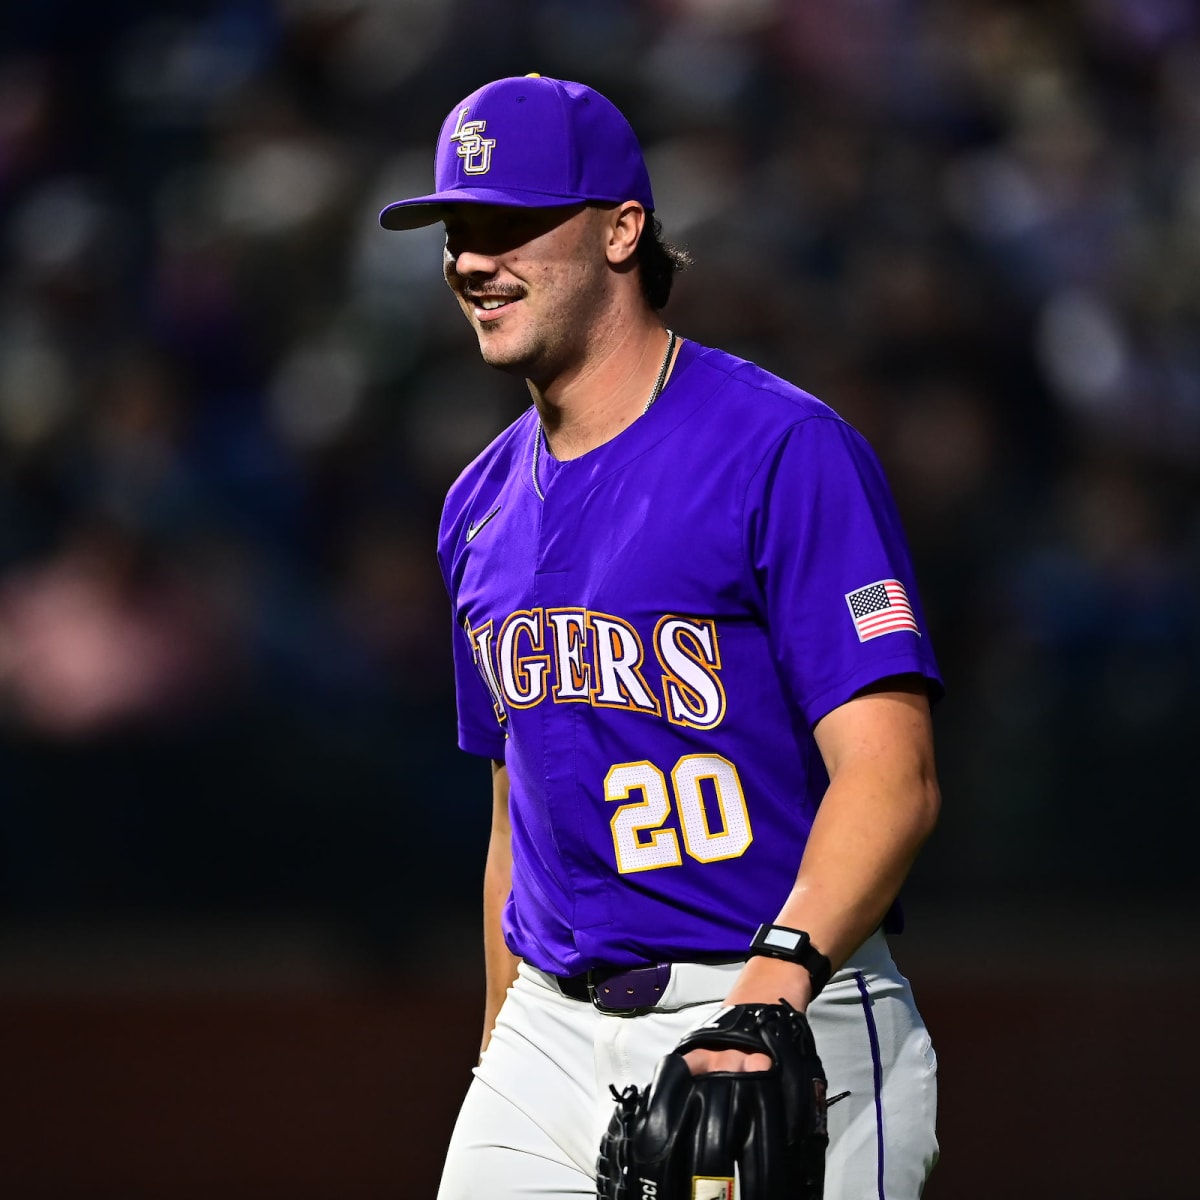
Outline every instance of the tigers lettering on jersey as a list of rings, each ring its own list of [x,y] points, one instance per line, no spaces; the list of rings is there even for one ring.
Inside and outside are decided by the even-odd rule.
[[[499,723],[504,724],[507,718],[500,687],[496,678],[492,650],[492,645],[494,630],[493,623],[489,621],[477,629],[472,628],[468,619],[463,618],[463,628],[471,645],[474,663],[492,697],[494,712]]]
[[[475,664],[492,697],[497,720],[504,725],[509,710],[530,708],[542,703],[576,703],[663,716],[672,724],[711,730],[722,722],[726,709],[726,695],[720,679],[721,662],[716,624],[712,620],[669,614],[659,617],[647,646],[636,626],[619,616],[579,608],[533,609],[513,611],[497,625],[492,619],[474,629],[466,618],[462,624],[472,647]],[[657,663],[658,671],[647,669],[647,660]]]

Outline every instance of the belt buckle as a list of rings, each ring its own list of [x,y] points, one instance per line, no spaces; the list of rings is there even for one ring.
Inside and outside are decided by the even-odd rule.
[[[604,1014],[625,1017],[639,1016],[654,1011],[671,977],[671,963],[660,963],[641,968],[599,976],[595,969],[589,969],[586,976],[588,996],[593,1007]],[[625,1004],[616,1004],[606,999],[616,989],[631,1001]]]

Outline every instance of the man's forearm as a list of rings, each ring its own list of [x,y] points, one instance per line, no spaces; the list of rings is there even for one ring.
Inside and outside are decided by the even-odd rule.
[[[896,691],[864,696],[841,710],[830,727],[817,731],[830,768],[831,782],[815,819],[793,889],[778,914],[764,914],[763,920],[806,931],[836,971],[882,921],[937,819],[940,800],[934,769],[928,707],[922,692]],[[806,970],[790,962],[752,957],[730,996],[730,1002],[783,996],[802,1009],[810,997]]]
[[[509,951],[503,939],[500,922],[501,914],[511,886],[511,862],[493,846],[489,851],[484,887],[484,940],[486,979],[485,1014],[481,1053],[490,1039],[495,1020],[508,988],[516,977],[518,958]]]
[[[481,1055],[490,1040],[496,1018],[508,988],[516,977],[518,958],[509,951],[504,941],[501,923],[502,913],[511,889],[512,864],[511,853],[511,833],[508,811],[508,774],[503,764],[493,762],[493,808],[492,827],[485,870],[483,903],[486,986],[484,1026],[481,1047]]]

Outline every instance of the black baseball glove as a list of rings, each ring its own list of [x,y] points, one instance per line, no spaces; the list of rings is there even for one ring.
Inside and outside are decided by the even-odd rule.
[[[682,1040],[673,1052],[660,1059],[649,1089],[627,1088],[616,1096],[617,1106],[601,1145],[597,1165],[598,1200],[732,1200],[735,1163],[739,1174],[739,1200],[821,1200],[827,1141],[825,1076],[806,1018],[786,1003],[731,1005]],[[717,1072],[692,1076],[682,1055],[700,1047],[711,1049],[735,1048],[770,1055],[774,1065],[760,1072]]]

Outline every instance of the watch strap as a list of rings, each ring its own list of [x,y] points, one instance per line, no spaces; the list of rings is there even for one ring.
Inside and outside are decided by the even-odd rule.
[[[815,947],[806,932],[772,924],[763,924],[758,928],[749,948],[749,956],[759,955],[790,961],[804,967],[808,972],[812,981],[812,999],[816,997],[828,982],[832,973],[831,961]]]

